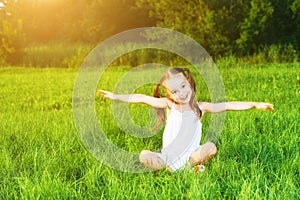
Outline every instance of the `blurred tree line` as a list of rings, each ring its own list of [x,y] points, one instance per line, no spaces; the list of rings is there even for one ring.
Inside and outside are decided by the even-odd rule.
[[[300,0],[138,0],[138,5],[150,8],[150,16],[155,18],[158,26],[166,27],[180,31],[191,36],[207,49],[211,54],[223,56],[226,55],[242,55],[251,54],[263,47],[276,44],[281,45],[288,45],[294,49],[299,50],[300,44]]]
[[[240,56],[253,54],[263,48],[273,45],[279,45],[287,51],[299,52],[300,46],[300,0],[0,0],[0,62],[15,63],[22,55],[22,51],[28,44],[37,43],[59,42],[82,43],[96,44],[114,34],[131,28],[147,26],[156,26],[168,28],[183,32],[196,40],[213,56],[222,56],[233,55]]]

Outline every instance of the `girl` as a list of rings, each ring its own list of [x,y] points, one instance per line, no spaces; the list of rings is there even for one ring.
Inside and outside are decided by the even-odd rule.
[[[187,68],[170,68],[161,78],[159,83],[155,87],[153,97],[141,94],[115,94],[100,89],[98,93],[105,98],[131,103],[143,103],[155,108],[158,116],[158,122],[155,129],[162,123],[166,121],[166,124],[163,135],[163,147],[160,153],[144,150],[141,152],[139,158],[141,163],[150,168],[156,170],[166,168],[172,172],[182,168],[187,165],[191,165],[204,164],[209,160],[218,152],[215,144],[211,142],[207,142],[200,146],[199,144],[201,139],[202,127],[201,120],[206,113],[216,113],[231,110],[245,110],[253,108],[264,110],[273,110],[273,105],[268,103],[256,102],[225,102],[219,103],[197,102],[195,98],[195,82],[189,69]],[[160,86],[165,92],[166,96],[164,97],[159,90]],[[167,120],[165,120],[165,108],[167,111]]]

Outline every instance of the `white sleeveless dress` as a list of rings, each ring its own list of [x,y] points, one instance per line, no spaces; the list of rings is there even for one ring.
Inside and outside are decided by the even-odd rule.
[[[167,121],[164,131],[163,136],[163,149],[157,155],[165,161],[168,167],[169,167],[174,171],[184,168],[185,166],[189,166],[189,159],[192,154],[200,147],[199,143],[200,143],[202,131],[202,124],[193,110],[181,112],[174,109],[174,104],[173,104],[169,115]]]

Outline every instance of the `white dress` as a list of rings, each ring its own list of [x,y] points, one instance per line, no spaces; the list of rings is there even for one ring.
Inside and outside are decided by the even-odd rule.
[[[163,148],[158,156],[163,159],[166,163],[168,167],[169,167],[174,171],[181,169],[189,165],[189,159],[192,154],[200,147],[199,143],[201,138],[202,130],[202,124],[193,110],[181,112],[174,109],[174,104],[173,104],[169,115],[167,121],[164,131],[163,136]]]

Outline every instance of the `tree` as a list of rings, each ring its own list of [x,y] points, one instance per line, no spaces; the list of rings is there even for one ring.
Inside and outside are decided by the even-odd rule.
[[[144,9],[138,9],[135,5],[135,0],[111,0],[107,1],[101,0],[67,0],[37,1],[19,0],[15,2],[15,6],[18,11],[17,15],[24,21],[25,21],[23,30],[29,43],[42,43],[54,41],[62,41],[95,43],[108,37],[111,35],[134,27],[154,25],[145,12]]]
[[[251,3],[251,7],[248,15],[243,21],[240,25],[240,38],[236,41],[238,45],[238,46],[242,53],[246,53],[250,52],[251,53],[260,45],[266,42],[265,39],[267,38],[268,32],[266,32],[268,25],[270,22],[274,9],[271,3],[267,0],[252,0]]]
[[[291,12],[292,10],[292,17],[291,17],[293,24],[294,30],[292,36],[292,40],[291,42],[295,49],[300,50],[300,39],[299,41],[300,35],[300,0],[295,0],[290,6]]]
[[[273,44],[278,45],[287,45],[292,44],[293,47],[299,50],[300,42],[300,33],[299,0],[229,0],[171,0],[137,0],[139,6],[149,8],[149,15],[157,21],[156,25],[177,30],[189,35],[196,40],[208,50],[210,54],[217,56],[232,54],[240,55],[251,54],[265,46],[269,46]]]
[[[220,46],[226,47],[228,42],[226,37],[224,37],[222,33],[218,31],[216,21],[215,23],[216,12],[208,8],[208,5],[202,0],[184,0],[186,1],[178,0],[139,0],[137,4],[141,7],[146,7],[150,8],[150,17],[154,17],[157,22],[156,25],[162,27],[173,29],[184,33],[193,38],[203,46],[209,53],[216,54],[220,53]]]
[[[4,64],[8,63],[10,64],[14,64],[18,63],[21,59],[23,55],[24,36],[22,32],[23,27],[23,23],[22,19],[19,18],[14,15],[15,11],[15,1],[2,1],[2,5],[3,5],[0,11],[1,18],[0,21],[0,52],[2,55],[0,59],[0,64]]]

